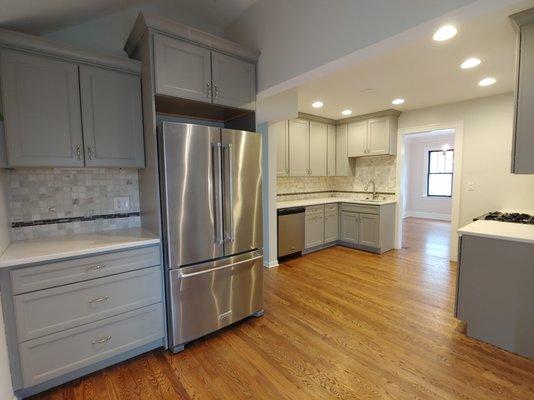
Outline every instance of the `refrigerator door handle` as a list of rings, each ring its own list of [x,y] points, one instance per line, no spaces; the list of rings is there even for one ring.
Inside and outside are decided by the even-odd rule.
[[[223,211],[222,202],[222,190],[221,173],[220,169],[222,164],[222,145],[219,143],[212,143],[213,161],[213,170],[214,194],[215,226],[215,240],[219,245],[224,243]]]
[[[226,177],[228,181],[228,201],[225,206],[229,208],[229,232],[227,232],[227,239],[233,243],[235,239],[234,232],[234,226],[233,203],[234,205],[233,196],[234,189],[233,184],[233,176],[234,172],[232,144],[225,145],[227,162],[225,164],[225,169]]]
[[[247,263],[252,264],[256,261],[263,258],[263,255],[259,255],[252,258],[250,258],[233,263],[222,266],[212,268],[194,272],[182,274],[180,275],[180,279],[190,278],[191,277],[215,272],[216,271],[227,269],[233,267],[237,267]]]

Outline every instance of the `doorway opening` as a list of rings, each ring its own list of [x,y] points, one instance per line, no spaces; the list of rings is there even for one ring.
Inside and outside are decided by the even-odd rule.
[[[459,207],[462,130],[462,123],[451,123],[399,130],[397,169],[398,178],[397,183],[398,200],[397,211],[397,248],[416,246],[426,255],[449,259],[456,262],[457,244],[457,233],[459,214]]]

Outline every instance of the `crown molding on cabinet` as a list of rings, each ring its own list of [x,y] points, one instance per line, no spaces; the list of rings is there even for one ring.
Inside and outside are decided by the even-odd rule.
[[[298,114],[298,118],[319,122],[331,125],[336,125],[336,120],[324,117],[318,116],[311,114],[303,113],[299,112]]]
[[[390,109],[382,111],[361,115],[355,116],[347,118],[337,120],[335,125],[341,125],[349,123],[368,119],[381,117],[388,116],[393,116],[397,117],[400,116],[401,112],[397,110],[393,109]]]
[[[50,56],[91,65],[106,67],[136,74],[140,74],[141,70],[141,65],[140,61],[100,54],[96,52],[84,50],[71,45],[27,34],[0,28],[0,47],[40,54],[51,57]]]
[[[131,32],[126,42],[124,49],[130,57],[133,54],[147,29],[199,45],[207,48],[225,53],[256,63],[259,57],[260,52],[220,37],[211,34],[189,26],[176,21],[153,14],[144,12],[140,12],[135,22]]]

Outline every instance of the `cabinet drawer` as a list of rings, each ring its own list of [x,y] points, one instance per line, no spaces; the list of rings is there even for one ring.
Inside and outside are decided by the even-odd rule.
[[[163,338],[163,318],[162,303],[153,305],[93,323],[19,344],[24,388],[29,387],[118,355]]]
[[[162,301],[162,289],[161,266],[153,267],[107,277],[14,296],[14,304],[19,342],[25,341],[78,326],[139,308]]]
[[[142,248],[92,256],[17,269],[10,272],[13,293],[18,294],[87,280],[157,265],[160,264],[159,246],[153,246]]]
[[[325,204],[325,212],[337,212],[338,208],[338,204],[336,203],[332,203],[330,204]]]
[[[377,214],[381,213],[380,212],[380,206],[370,205],[356,204],[346,203],[342,203],[342,211],[354,212],[358,213]]]
[[[324,205],[316,205],[312,206],[307,206],[305,210],[305,213],[308,214],[319,214],[324,212]]]

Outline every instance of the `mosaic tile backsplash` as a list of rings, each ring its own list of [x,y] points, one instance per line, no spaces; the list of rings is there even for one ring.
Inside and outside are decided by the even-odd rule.
[[[277,182],[277,188],[278,200],[292,200],[303,199],[313,197],[327,197],[337,195],[343,196],[344,192],[358,194],[363,194],[365,186],[370,179],[374,179],[377,191],[389,197],[394,197],[396,188],[396,156],[376,156],[374,157],[360,157],[353,160],[354,176],[342,177],[278,177]]]
[[[70,169],[66,168],[29,168],[8,170],[8,200],[12,226],[11,235],[13,241],[36,238],[67,235],[75,233],[85,233],[116,229],[140,227],[139,204],[138,171],[133,169],[99,168]],[[114,197],[129,197],[129,209],[124,211],[114,211]],[[61,219],[74,222],[49,223]],[[17,226],[35,222],[39,225],[27,226]]]

